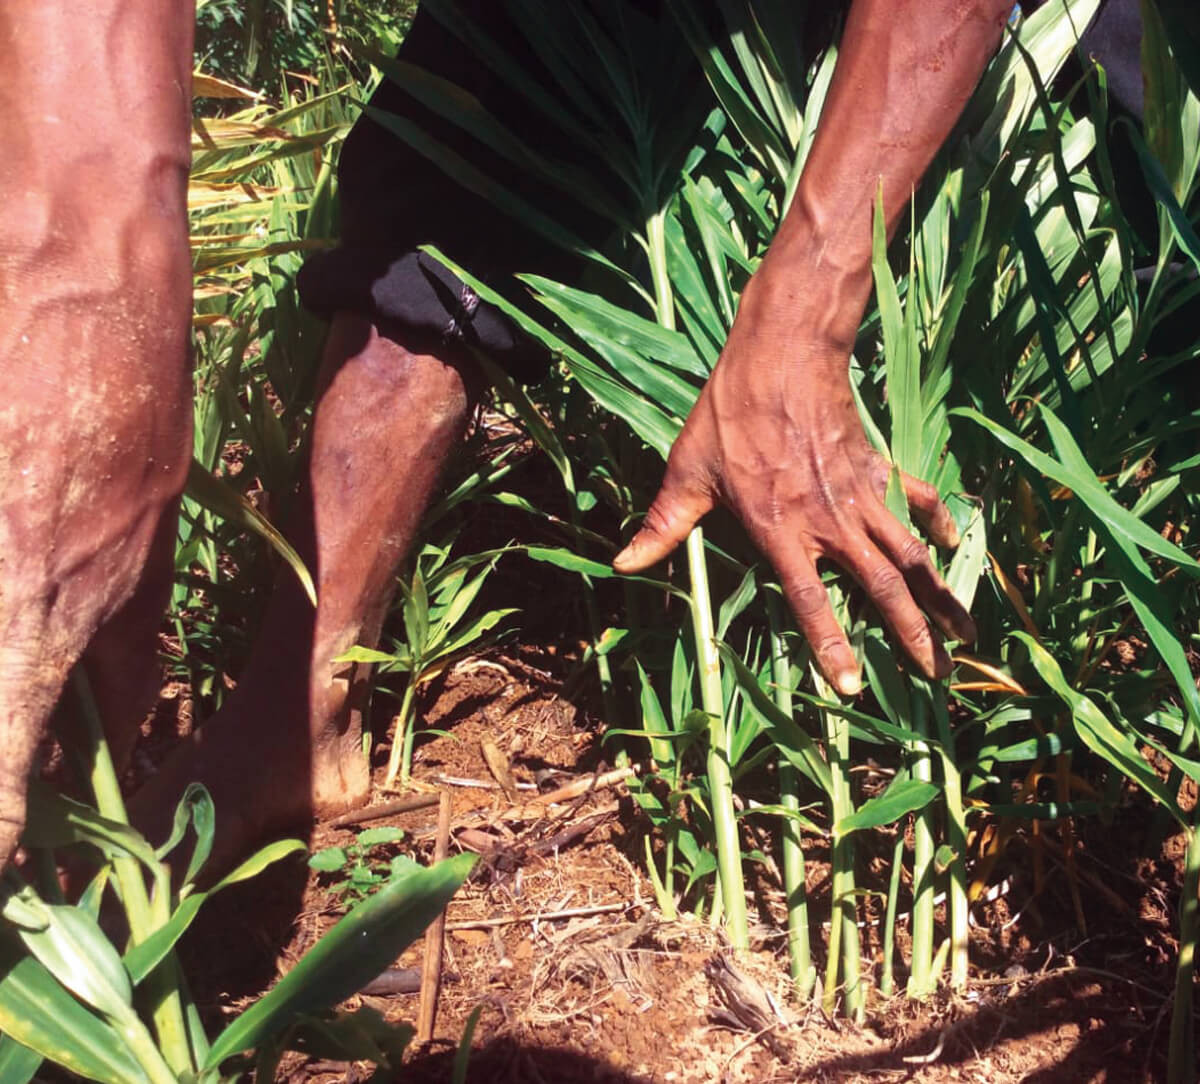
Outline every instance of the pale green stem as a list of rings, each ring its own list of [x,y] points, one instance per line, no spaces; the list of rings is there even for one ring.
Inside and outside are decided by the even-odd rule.
[[[599,679],[602,699],[607,723],[613,726],[613,721],[619,718],[619,711],[614,694],[611,669],[608,657],[597,650],[603,630],[600,626],[600,621],[596,605],[594,589],[590,577],[583,576],[585,606],[591,634],[597,674]]]
[[[960,772],[952,756],[954,747],[945,700],[945,686],[939,685],[929,691],[934,700],[934,710],[941,748],[941,766],[945,785],[943,793],[946,815],[947,842],[953,854],[948,873],[948,913],[950,933],[950,985],[955,990],[964,990],[968,980],[969,907],[966,865],[967,833]]]
[[[827,1014],[832,1014],[836,1006],[838,957],[841,961],[846,1015],[860,1023],[865,1016],[865,1004],[860,972],[861,965],[859,936],[856,920],[856,888],[854,870],[855,855],[852,834],[838,833],[836,825],[854,812],[850,775],[849,725],[843,717],[832,712],[821,711],[821,715],[831,776],[831,811],[834,827],[831,843],[831,884],[832,910],[826,987],[822,1006]],[[824,699],[834,700],[835,693],[814,668],[813,675],[818,694]]]
[[[788,946],[790,970],[796,994],[802,1000],[806,1000],[812,991],[817,975],[811,959],[811,951],[805,863],[801,827],[797,818],[783,817],[781,826],[784,887],[788,918]],[[790,660],[782,634],[782,615],[778,599],[772,594],[768,599],[775,704],[790,718],[793,713]],[[787,810],[798,811],[800,806],[798,773],[786,758],[780,757],[778,767],[781,804]]]
[[[385,785],[390,786],[395,782],[398,774],[401,785],[406,785],[410,778],[415,726],[412,715],[415,692],[419,672],[415,667],[411,672],[402,697],[401,705],[396,722]]]
[[[1192,1084],[1196,1079],[1196,1057],[1193,1012],[1193,996],[1196,943],[1200,935],[1200,814],[1191,828],[1179,909],[1179,944],[1169,1045],[1167,1084]]]
[[[164,1078],[159,1071],[152,1074],[152,1080],[175,1079],[175,1074],[194,1071],[183,1013],[183,1000],[180,985],[173,981],[172,961],[166,960],[147,977],[144,984],[153,1007],[152,1016],[162,1050],[161,1055],[146,1033],[144,1040],[139,1039],[132,1023],[123,1020],[122,1025],[136,1055],[149,1074],[154,1060],[167,1059],[160,1068],[171,1075]],[[109,819],[127,825],[129,821],[102,722],[86,674],[81,666],[76,666],[72,674],[72,681],[90,742],[89,780],[99,814]],[[138,859],[119,854],[112,860],[134,945],[141,942],[169,919],[169,873],[164,865],[155,873],[156,892],[152,903]],[[134,1017],[134,1023],[145,1032],[140,1022]],[[144,1048],[148,1044],[154,1058]]]
[[[691,588],[691,609],[699,676],[702,708],[709,718],[709,747],[707,771],[723,912],[731,944],[736,949],[747,949],[749,941],[740,848],[733,799],[732,779],[719,657],[716,645],[702,531],[696,526],[688,536],[686,547]],[[663,327],[674,330],[674,301],[666,265],[664,211],[660,209],[647,218],[647,248],[654,287],[658,322]]]
[[[879,989],[882,996],[891,997],[894,992],[894,965],[895,927],[904,849],[904,832],[898,832],[893,854],[883,932],[883,958]]]
[[[935,849],[930,810],[928,806],[917,815],[914,826],[913,899],[911,931],[912,943],[912,961],[907,990],[910,997],[922,998],[932,992],[932,969],[935,895],[934,890],[934,863]],[[912,758],[910,770],[914,779],[932,783],[932,762],[927,742],[918,740],[911,743]],[[928,734],[928,715],[926,699],[919,689],[913,687],[910,693],[911,729],[922,736]]]

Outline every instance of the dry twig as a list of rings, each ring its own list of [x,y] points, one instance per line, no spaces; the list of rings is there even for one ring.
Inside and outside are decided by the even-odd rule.
[[[445,909],[434,920],[426,932],[417,1037],[420,1042],[428,1042],[433,1038],[437,1004],[440,985],[445,924]],[[449,847],[451,805],[449,793],[443,790],[439,797],[439,813],[434,855],[434,861],[439,862],[447,858]]]

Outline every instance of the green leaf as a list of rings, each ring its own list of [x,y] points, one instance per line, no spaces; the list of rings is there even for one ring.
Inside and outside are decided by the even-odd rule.
[[[194,892],[182,901],[165,924],[127,951],[123,960],[125,968],[136,984],[141,982],[167,955],[190,925],[204,902],[217,892],[255,876],[269,865],[291,854],[306,850],[304,844],[294,838],[274,842],[258,851],[210,889],[200,892]]]
[[[974,508],[966,530],[961,533],[959,544],[953,555],[945,577],[947,585],[966,610],[970,611],[982,574],[987,555],[986,523],[981,509]]]
[[[761,716],[777,749],[792,765],[826,794],[832,791],[832,780],[829,767],[816,742],[788,715],[781,710],[760,686],[757,679],[744,662],[726,643],[718,642],[720,652],[732,667],[738,684]]]
[[[1025,440],[971,408],[958,408],[951,412],[969,418],[987,430],[1003,444],[1018,454],[1031,466],[1073,491],[1080,499],[1086,512],[1118,536],[1169,561],[1193,575],[1200,574],[1200,565],[1184,551],[1164,538],[1116,502],[1092,471],[1067,429],[1049,409],[1039,404],[1040,413],[1060,454],[1068,453],[1071,462],[1059,461],[1035,448]]]
[[[314,607],[317,603],[316,592],[310,573],[299,555],[274,526],[244,497],[193,459],[188,476],[186,494],[201,506],[231,523],[254,532],[266,540],[293,570]]]
[[[708,369],[698,357],[686,336],[633,313],[596,294],[564,285],[540,276],[528,275],[523,279],[540,294],[542,302],[562,317],[573,330],[590,343],[601,341],[613,343],[634,355],[662,362],[676,370],[703,378],[708,376]]]
[[[361,831],[356,838],[356,842],[359,847],[365,849],[375,846],[399,842],[405,838],[405,833],[403,829],[392,826],[380,826]]]
[[[308,860],[309,867],[318,872],[336,872],[345,867],[349,862],[349,857],[347,852],[343,847],[331,846],[322,849],[313,853]]]
[[[364,1006],[351,1013],[340,1013],[332,1019],[302,1017],[288,1040],[287,1047],[305,1052],[309,1057],[332,1061],[368,1061],[385,1069],[398,1070],[415,1031],[410,1025],[389,1023],[374,1009]]]
[[[915,339],[914,321],[915,305],[910,297],[907,310],[902,310],[897,286],[887,260],[886,227],[881,183],[876,195],[873,231],[872,268],[883,338],[889,407],[892,425],[891,451],[895,464],[914,476],[919,476],[923,436],[923,417],[920,381],[920,358]]]
[[[417,870],[388,882],[377,893],[350,911],[276,986],[242,1014],[215,1040],[203,1068],[213,1069],[230,1056],[256,1046],[292,1023],[297,1016],[316,1013],[345,999],[365,985],[402,952],[441,911],[475,864],[474,855],[459,855],[428,869]]]
[[[26,1084],[34,1077],[44,1060],[42,1055],[5,1034],[0,1036],[0,1080],[7,1084]]]
[[[1165,807],[1180,824],[1188,829],[1188,818],[1179,808],[1173,796],[1144,758],[1129,733],[1119,730],[1090,698],[1076,691],[1069,686],[1057,662],[1037,641],[1024,632],[1013,632],[1014,636],[1026,645],[1034,668],[1040,677],[1070,708],[1075,729],[1081,740],[1096,754],[1142,788]]]
[[[189,823],[194,825],[197,839],[184,878],[184,884],[189,885],[194,881],[211,853],[215,824],[215,812],[211,795],[201,783],[191,783],[186,788],[182,797],[175,810],[172,831],[167,841],[155,851],[160,861],[166,858],[183,839]]]
[[[141,834],[125,824],[105,818],[88,806],[63,796],[39,780],[31,780],[27,791],[28,811],[22,842],[25,846],[55,849],[82,842],[96,846],[109,858],[118,855],[136,858],[152,871],[160,866],[155,852]]]
[[[27,955],[13,936],[0,932],[0,1032],[79,1076],[107,1084],[149,1084],[149,1079],[131,1053],[120,1032],[87,1009],[58,983],[41,963]]]
[[[1200,270],[1200,238],[1174,192],[1160,162],[1153,156],[1134,124],[1126,123],[1126,130],[1139,161],[1147,186],[1153,194],[1164,212],[1172,234],[1179,247],[1192,261],[1195,266]]]
[[[909,813],[924,809],[940,792],[941,788],[933,783],[908,777],[897,777],[884,793],[863,803],[854,813],[838,821],[834,827],[834,836],[841,836],[857,830],[879,827],[893,823]]]
[[[92,917],[78,908],[60,904],[41,904],[48,920],[44,930],[19,929],[19,936],[31,953],[61,985],[81,1000],[110,1018],[123,1018],[131,1012],[132,984],[116,950]],[[37,899],[30,888],[29,894]]]

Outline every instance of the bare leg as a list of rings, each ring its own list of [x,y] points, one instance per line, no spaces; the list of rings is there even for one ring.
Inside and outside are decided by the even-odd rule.
[[[201,780],[214,795],[218,821],[217,865],[227,862],[267,832],[306,827],[313,814],[345,809],[364,802],[369,790],[368,766],[362,754],[357,698],[351,694],[351,669],[331,661],[355,644],[374,645],[391,592],[394,569],[407,551],[448,454],[462,437],[471,401],[458,367],[430,354],[413,353],[362,317],[341,313],[334,321],[321,376],[327,385],[315,413],[310,474],[289,534],[315,575],[319,604],[315,612],[289,570],[282,573],[245,675],[223,709],[199,729],[191,742],[177,750],[133,801],[134,821],[154,836],[166,828],[174,803],[190,780]]]
[[[153,610],[164,602],[170,564],[169,536],[191,449],[188,365],[191,274],[185,220],[193,17],[190,4],[171,0],[85,0],[73,5],[7,0],[0,7],[0,114],[5,117],[4,153],[0,157],[0,368],[5,388],[0,410],[0,866],[9,859],[23,825],[25,786],[33,753],[68,672],[98,628],[122,612],[135,595]]]

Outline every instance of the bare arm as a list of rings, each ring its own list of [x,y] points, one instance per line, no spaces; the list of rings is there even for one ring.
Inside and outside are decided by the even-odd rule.
[[[951,662],[926,622],[925,613],[953,639],[974,639],[972,620],[936,573],[924,547],[882,505],[889,465],[869,447],[861,428],[848,382],[848,356],[871,289],[871,218],[880,184],[890,237],[924,170],[953,126],[1001,37],[1009,0],[854,0],[818,133],[793,204],[756,275],[748,285],[725,349],[670,455],[663,484],[640,531],[614,563],[621,572],[637,571],[667,556],[719,499],[729,503],[774,566],[822,671],[844,695],[860,687],[857,664],[816,571],[816,560],[829,557],[850,571],[867,590],[899,642],[927,676],[946,676]],[[936,544],[955,545],[956,528],[933,487],[916,479],[903,479],[912,510]]]

